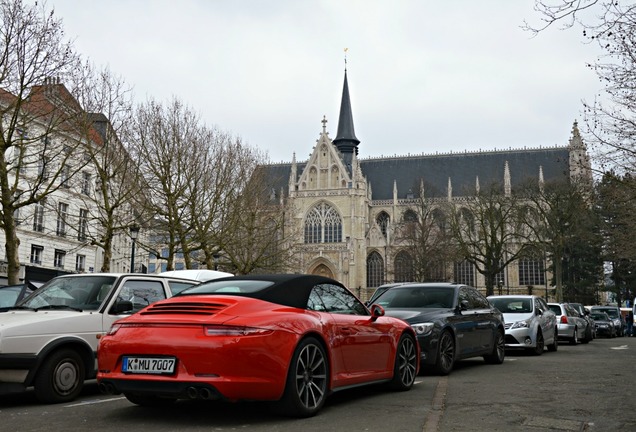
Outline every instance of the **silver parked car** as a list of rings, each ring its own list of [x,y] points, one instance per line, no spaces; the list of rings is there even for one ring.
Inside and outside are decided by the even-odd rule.
[[[579,342],[587,343],[591,340],[586,337],[586,330],[587,322],[572,306],[567,303],[548,303],[548,305],[552,311],[554,311],[557,317],[558,338],[568,340],[570,344],[575,345]]]
[[[551,351],[557,351],[558,345],[557,320],[556,315],[548,306],[544,299],[535,295],[497,295],[487,297],[490,303],[502,312],[505,323],[505,348],[510,349],[523,349],[535,355],[541,355],[546,347]]]

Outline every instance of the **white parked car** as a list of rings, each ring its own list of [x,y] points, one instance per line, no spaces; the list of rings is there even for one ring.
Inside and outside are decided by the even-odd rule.
[[[99,340],[110,328],[114,321],[138,311],[155,301],[167,298],[188,287],[199,284],[199,281],[164,276],[140,274],[94,273],[59,276],[49,281],[14,307],[0,313],[0,394],[19,392],[33,386],[37,398],[44,403],[68,402],[76,398],[81,391],[85,380],[95,378],[97,370],[96,353]]]
[[[557,351],[558,347],[557,321],[555,313],[551,311],[544,299],[535,295],[497,295],[488,297],[488,301],[502,313],[505,321],[505,345],[507,349],[523,349],[535,355],[541,355],[546,347],[550,351]]]

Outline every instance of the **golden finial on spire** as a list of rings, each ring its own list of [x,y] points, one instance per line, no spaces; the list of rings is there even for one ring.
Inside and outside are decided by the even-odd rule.
[[[344,58],[345,66],[345,70],[346,72],[347,64],[347,56],[348,48],[344,48]]]

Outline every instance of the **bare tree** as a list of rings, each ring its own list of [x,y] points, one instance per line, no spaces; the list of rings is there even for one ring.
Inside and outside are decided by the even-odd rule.
[[[79,57],[75,52],[71,43],[65,40],[61,21],[38,4],[28,5],[20,0],[3,0],[0,4],[0,198],[1,204],[0,226],[5,236],[9,283],[17,283],[20,266],[19,253],[20,240],[17,236],[15,215],[23,208],[32,204],[45,202],[46,197],[67,186],[71,178],[85,166],[86,161],[77,157],[87,143],[84,138],[91,127],[88,117],[75,98],[62,83],[61,79],[73,80],[82,69]]]
[[[401,249],[406,251],[413,260],[413,281],[444,281],[450,279],[446,274],[448,263],[455,260],[457,253],[457,249],[447,228],[447,220],[446,207],[426,198],[425,193],[425,187],[423,179],[415,190],[416,194],[412,204],[406,209],[401,220],[397,225],[395,232],[396,243]]]
[[[128,125],[132,110],[132,90],[121,77],[113,75],[108,68],[98,69],[86,63],[84,82],[89,83],[78,96],[85,110],[91,113],[89,118],[93,127],[88,131],[99,134],[100,145],[88,147],[86,155],[90,161],[91,169],[82,172],[76,179],[81,193],[78,198],[85,203],[80,212],[84,212],[77,226],[78,238],[101,248],[105,252],[101,270],[105,272],[110,270],[113,253],[113,240],[116,233],[125,231],[138,221],[133,211],[134,202],[142,202],[145,192],[144,183],[137,165],[130,155],[123,139],[129,139]]]
[[[559,181],[557,182],[549,182],[539,187],[535,185],[525,185],[522,194],[525,205],[524,210],[521,214],[526,233],[526,243],[536,245],[545,252],[552,263],[556,290],[556,301],[563,301],[563,265],[571,240],[577,236],[582,236],[584,231],[580,229],[585,213],[590,210],[590,203],[586,198],[590,193],[577,182]]]
[[[235,189],[231,194],[233,198],[226,208],[227,212],[216,240],[223,250],[223,256],[234,271],[240,274],[257,273],[274,273],[290,271],[295,268],[298,260],[294,252],[294,241],[298,234],[287,220],[293,212],[277,192],[267,188],[263,170],[259,168],[263,161],[258,158],[248,158],[252,162],[244,166],[245,171],[240,177],[248,179],[240,188]]]
[[[493,186],[468,197],[464,203],[448,203],[449,227],[458,248],[459,254],[470,263],[474,265],[478,272],[484,275],[487,295],[492,295],[497,277],[508,265],[519,257],[524,251],[524,245],[519,217],[520,209],[519,199],[514,195],[507,194],[500,188]]]
[[[197,168],[197,159],[200,155],[201,123],[198,115],[175,98],[167,105],[151,100],[139,106],[134,117],[131,141],[133,157],[138,163],[147,183],[147,193],[138,204],[143,219],[140,223],[153,229],[159,244],[165,245],[168,251],[167,262],[167,270],[173,270],[175,255],[180,252],[189,257],[193,233],[193,225],[190,202],[191,196],[191,185],[200,174]],[[161,256],[160,251],[153,250],[157,257]]]
[[[595,60],[588,63],[588,67],[595,71],[604,87],[606,97],[601,97],[591,102],[583,101],[586,140],[594,150],[598,167],[601,172],[611,169],[618,172],[632,172],[636,167],[636,151],[633,144],[636,137],[636,5],[624,1],[608,0],[557,0],[553,1],[535,0],[535,8],[539,13],[542,21],[541,25],[535,26],[526,23],[525,28],[535,34],[560,24],[561,29],[580,28],[585,42],[594,43],[600,48],[600,54]]]

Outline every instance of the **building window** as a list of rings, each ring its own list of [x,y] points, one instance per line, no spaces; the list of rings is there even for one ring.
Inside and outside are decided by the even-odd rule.
[[[64,264],[66,253],[65,251],[60,250],[56,249],[55,251],[54,258],[54,267],[59,268],[64,268]]]
[[[50,158],[42,156],[38,163],[38,173],[37,171],[38,177],[39,177],[44,180],[48,178],[48,171],[49,159]]]
[[[545,269],[543,260],[537,260],[539,259],[525,257],[520,259],[518,263],[519,281],[520,286],[539,285],[545,285]]]
[[[41,265],[42,264],[43,246],[33,245],[31,247],[30,263],[35,264]]]
[[[320,203],[311,209],[305,221],[304,233],[305,243],[333,243],[342,241],[342,220],[334,208],[325,203]]]
[[[474,266],[466,260],[459,262],[454,263],[454,279],[456,283],[474,286]]]
[[[44,232],[44,201],[41,201],[35,204],[33,220],[33,230],[39,232]]]
[[[70,171],[70,167],[66,165],[62,167],[60,174],[60,187],[63,188],[68,189],[69,187]]]
[[[85,271],[86,258],[85,255],[77,255],[76,257],[75,270],[79,272],[81,272]]]
[[[90,193],[91,185],[91,174],[87,172],[83,172],[82,175],[81,193],[87,195],[91,194]]]
[[[387,231],[389,223],[389,215],[385,212],[383,211],[378,214],[376,218],[376,222],[379,227],[381,232],[385,239],[386,237],[387,239]]]
[[[367,287],[378,287],[384,283],[384,262],[382,258],[379,253],[374,251],[368,256],[367,261]]]
[[[80,209],[79,215],[78,238],[79,241],[85,241],[87,237],[88,223],[88,210],[84,209]]]
[[[57,227],[56,232],[57,236],[65,237],[66,233],[66,224],[68,208],[68,204],[62,203],[58,203],[58,210]]]
[[[395,258],[395,282],[405,282],[414,281],[413,260],[410,254],[404,251],[400,251]]]

